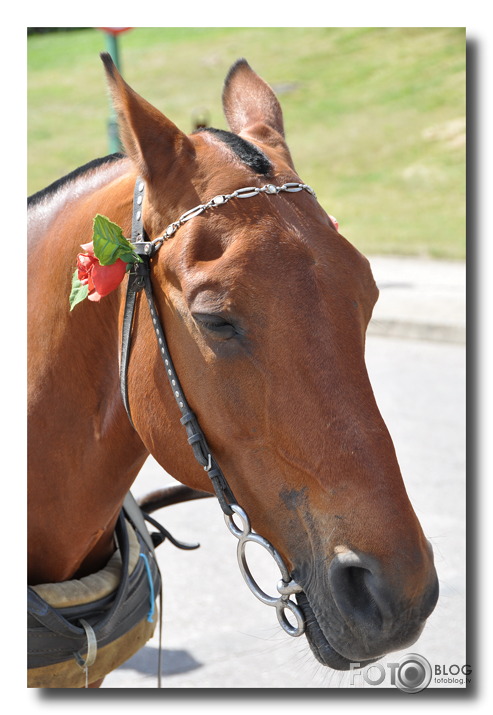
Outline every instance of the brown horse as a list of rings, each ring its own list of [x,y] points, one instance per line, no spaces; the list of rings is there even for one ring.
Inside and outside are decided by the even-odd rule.
[[[152,290],[179,380],[217,461],[254,528],[276,547],[302,591],[296,597],[306,617],[306,636],[318,661],[333,668],[348,669],[352,660],[363,664],[413,643],[436,603],[438,590],[432,552],[409,501],[391,439],[376,404],[364,362],[365,334],[378,293],[368,261],[342,236],[310,191],[259,192],[245,201],[234,200],[207,210],[179,226],[151,260]],[[128,398],[133,426],[126,413],[119,389],[119,346],[121,340],[125,284],[99,302],[84,301],[70,312],[67,300],[79,245],[91,241],[93,217],[102,213],[130,235],[134,184],[140,175],[146,187],[142,209],[145,232],[153,240],[187,210],[238,188],[300,184],[285,138],[281,108],[271,88],[241,59],[231,68],[224,85],[223,105],[230,131],[205,129],[188,136],[126,84],[107,55],[103,56],[126,154],[95,161],[30,198],[29,215],[29,583],[58,582],[90,574],[104,566],[115,549],[113,533],[122,502],[149,453],[182,484],[211,493],[209,477],[194,460],[160,356],[145,296],[138,295],[128,373]]]

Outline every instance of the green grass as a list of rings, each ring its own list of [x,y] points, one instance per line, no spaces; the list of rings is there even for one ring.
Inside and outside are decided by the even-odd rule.
[[[120,36],[122,73],[130,84],[184,130],[191,131],[194,115],[206,110],[212,126],[225,128],[220,101],[223,80],[231,64],[240,56],[245,56],[256,71],[277,90],[283,108],[287,137],[300,177],[314,187],[323,206],[338,218],[342,233],[365,253],[391,253],[453,258],[465,257],[465,30],[456,28],[138,28]],[[106,126],[109,110],[103,70],[97,53],[106,48],[103,34],[96,29],[30,36],[28,42],[28,193],[34,192],[83,163],[108,152]]]

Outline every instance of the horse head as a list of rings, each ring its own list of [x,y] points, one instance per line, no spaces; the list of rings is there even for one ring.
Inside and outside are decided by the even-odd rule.
[[[181,386],[239,503],[245,508],[256,531],[265,535],[278,549],[303,592],[296,596],[307,617],[307,636],[316,658],[332,668],[347,669],[352,661],[367,663],[416,640],[439,595],[432,553],[408,498],[390,436],[377,407],[365,365],[365,334],[378,293],[367,259],[344,237],[310,191],[268,193],[263,191],[248,199],[224,202],[182,224],[151,259],[152,288]],[[230,131],[205,128],[188,136],[129,87],[106,55],[104,62],[126,152],[146,185],[143,212],[144,227],[151,241],[188,209],[241,188],[300,183],[285,138],[281,108],[271,88],[241,59],[231,68],[224,85],[223,106]],[[194,462],[185,437],[175,436],[180,416],[167,382],[149,316],[141,300],[137,310],[128,376],[128,391],[133,423],[146,448],[169,473],[190,486],[211,492],[207,475]]]

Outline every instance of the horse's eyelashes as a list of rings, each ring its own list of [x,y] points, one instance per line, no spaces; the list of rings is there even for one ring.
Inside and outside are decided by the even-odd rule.
[[[203,329],[214,335],[223,339],[229,339],[234,337],[238,334],[234,325],[226,320],[222,316],[206,314],[194,313],[193,317],[196,323]]]

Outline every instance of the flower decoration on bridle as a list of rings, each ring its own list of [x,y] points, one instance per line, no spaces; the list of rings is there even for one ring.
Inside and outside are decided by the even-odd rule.
[[[97,302],[119,286],[127,272],[133,264],[142,260],[133,249],[132,245],[123,235],[121,227],[111,221],[106,217],[99,214],[94,218],[93,227],[93,241],[80,245],[84,252],[77,255],[77,267],[73,275],[71,291],[69,301],[71,310],[80,302],[86,298],[92,301]]]

